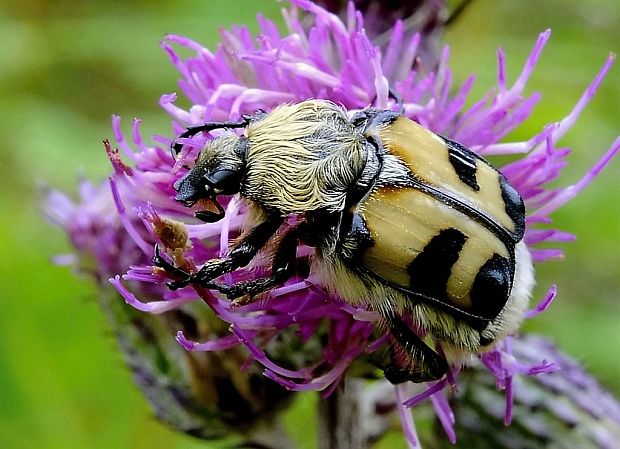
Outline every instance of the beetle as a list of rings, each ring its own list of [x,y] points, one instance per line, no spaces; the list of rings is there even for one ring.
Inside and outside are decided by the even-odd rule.
[[[154,264],[168,271],[177,280],[167,283],[172,290],[192,284],[218,289],[229,298],[254,297],[284,282],[294,274],[297,245],[302,243],[316,248],[311,268],[325,288],[353,304],[363,305],[378,312],[397,344],[389,362],[383,366],[385,375],[391,383],[428,381],[441,378],[449,371],[449,363],[488,349],[501,338],[519,329],[534,283],[532,260],[524,243],[525,213],[524,200],[504,176],[484,159],[457,142],[431,132],[399,112],[370,108],[349,117],[343,108],[329,101],[312,99],[293,104],[283,104],[268,112],[260,111],[237,122],[214,122],[187,129],[179,138],[220,128],[246,130],[242,137],[230,131],[208,142],[187,174],[175,183],[176,200],[189,208],[197,204],[205,209],[194,212],[197,218],[211,223],[224,217],[224,209],[217,201],[217,196],[239,194],[249,207],[247,230],[225,258],[208,261],[192,274],[167,262],[156,249]],[[213,282],[217,277],[249,264],[291,215],[298,217],[297,224],[283,231],[276,242],[269,276],[227,286]],[[426,343],[427,337],[442,344],[439,353]],[[183,145],[174,142],[173,149],[178,153]]]

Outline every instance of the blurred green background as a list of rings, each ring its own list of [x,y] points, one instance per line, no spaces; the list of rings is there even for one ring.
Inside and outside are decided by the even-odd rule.
[[[0,285],[0,448],[194,448],[211,446],[174,433],[155,421],[131,380],[93,298],[96,293],[90,281],[75,277],[68,269],[50,265],[50,256],[69,251],[64,234],[45,223],[39,208],[42,183],[75,193],[78,174],[94,180],[104,179],[110,169],[100,142],[111,135],[109,120],[113,112],[126,118],[142,117],[145,135],[169,130],[169,118],[156,106],[160,93],[175,91],[177,75],[158,45],[165,33],[185,34],[212,47],[217,40],[217,29],[237,23],[248,24],[254,33],[256,11],[279,21],[281,4],[271,1],[184,0],[173,2],[154,0],[60,1],[26,0],[0,4],[0,147],[3,155],[0,170],[1,250]],[[495,48],[501,44],[507,51],[509,72],[513,81],[539,32],[552,27],[553,35],[527,89],[543,91],[543,101],[532,118],[513,137],[528,138],[546,123],[560,119],[571,109],[610,51],[620,51],[620,4],[615,0],[528,0],[505,2],[476,0],[446,35],[457,80],[472,72],[479,74],[473,99],[493,84],[496,74]],[[577,242],[565,245],[567,260],[539,268],[539,296],[555,281],[561,295],[548,313],[530,323],[527,328],[549,335],[616,393],[620,395],[620,197],[619,180],[620,161],[616,160],[592,186],[554,216],[560,227],[578,234]],[[620,67],[615,67],[573,130],[562,141],[575,149],[561,184],[574,183],[610,145],[620,131]],[[311,397],[302,397],[301,406],[313,403]],[[313,447],[311,437],[303,447]]]

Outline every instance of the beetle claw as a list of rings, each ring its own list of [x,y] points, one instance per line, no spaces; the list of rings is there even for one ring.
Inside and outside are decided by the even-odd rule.
[[[161,254],[159,243],[156,243],[154,249],[154,254],[151,260],[153,265],[163,270],[170,275],[180,278],[179,280],[168,282],[167,285],[171,290],[176,290],[184,287],[190,283],[193,275],[187,271],[182,269],[167,261]]]

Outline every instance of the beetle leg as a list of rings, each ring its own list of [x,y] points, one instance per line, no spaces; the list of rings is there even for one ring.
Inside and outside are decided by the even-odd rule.
[[[302,223],[287,232],[281,240],[273,259],[270,276],[247,281],[241,281],[230,286],[218,285],[217,289],[224,294],[230,299],[235,299],[244,296],[251,298],[270,289],[274,288],[292,276],[294,272],[296,264],[296,251],[300,236],[305,230],[308,224]]]
[[[401,318],[394,315],[386,315],[384,317],[390,329],[391,333],[397,341],[411,358],[413,363],[409,366],[402,366],[402,363],[395,362],[396,354],[391,354],[392,363],[384,368],[384,373],[387,380],[394,384],[409,381],[416,383],[438,380],[446,374],[449,368],[446,360],[427,345]]]
[[[169,262],[161,256],[160,247],[159,243],[156,243],[154,249],[154,254],[151,260],[153,265],[162,269],[171,275],[176,276],[182,278],[186,278],[190,276],[190,273],[182,269],[177,267]]]
[[[366,225],[361,215],[357,213],[348,213],[344,215],[342,222],[341,236],[337,250],[338,256],[344,260],[352,269],[356,270],[359,266],[359,260],[366,249],[374,244],[371,234]]]
[[[232,300],[244,296],[253,297],[277,286],[288,279],[294,273],[296,258],[296,250],[299,241],[309,246],[318,248],[325,254],[330,254],[334,252],[338,241],[340,226],[342,218],[342,212],[338,211],[315,210],[306,214],[306,220],[287,232],[280,242],[272,263],[271,275],[267,277],[248,281],[243,281],[228,287],[220,285],[216,288]]]
[[[299,230],[299,239],[306,245],[320,249],[324,256],[335,253],[340,236],[340,231],[343,215],[343,211],[331,211],[320,209],[306,213],[306,222]]]
[[[233,271],[248,264],[273,235],[277,230],[283,221],[281,217],[276,215],[272,215],[253,229],[231,251],[227,257],[223,259],[213,259],[207,262],[195,273],[187,273],[171,265],[164,261],[165,265],[159,265],[171,274],[181,277],[180,280],[170,282],[166,285],[172,290],[176,290],[193,283],[209,288],[213,287],[212,280],[222,275]]]

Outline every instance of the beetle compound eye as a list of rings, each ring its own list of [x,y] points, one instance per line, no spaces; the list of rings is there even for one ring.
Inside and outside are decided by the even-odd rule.
[[[207,176],[207,181],[210,183],[213,190],[216,195],[231,195],[236,193],[239,191],[241,176],[238,171],[227,169],[222,169],[213,172]]]

